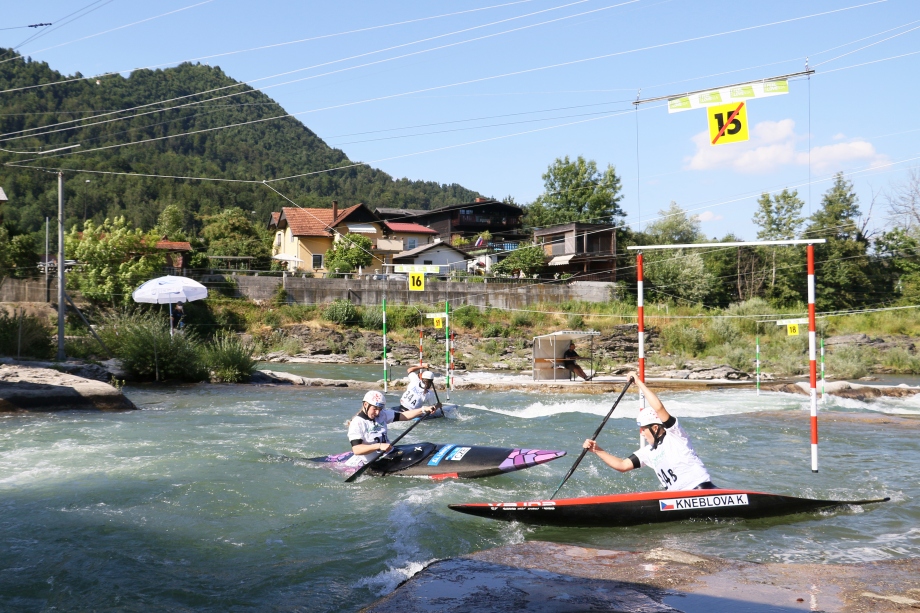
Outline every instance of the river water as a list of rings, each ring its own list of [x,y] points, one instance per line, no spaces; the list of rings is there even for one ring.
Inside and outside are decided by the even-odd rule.
[[[107,414],[78,412],[0,416],[0,611],[353,611],[379,597],[431,561],[491,547],[537,539],[614,549],[645,549],[661,546],[750,561],[793,562],[859,562],[920,556],[920,480],[918,473],[920,424],[897,428],[860,417],[888,413],[920,417],[920,397],[870,402],[840,400],[822,407],[820,473],[810,472],[807,398],[775,393],[756,396],[753,390],[665,393],[663,401],[681,420],[718,485],[837,500],[892,496],[888,504],[748,522],[689,523],[618,529],[569,529],[526,527],[461,515],[445,508],[451,502],[534,500],[550,496],[615,397],[499,392],[453,392],[462,418],[421,423],[405,440],[568,450],[568,457],[522,472],[480,480],[435,482],[412,478],[370,478],[346,485],[339,474],[302,458],[346,450],[344,421],[357,410],[362,392],[344,389],[200,385],[184,387],[133,387],[126,392],[142,411]],[[650,469],[617,474],[589,455],[559,497],[658,489]],[[604,447],[625,456],[637,447],[635,395],[626,397],[599,439]]]

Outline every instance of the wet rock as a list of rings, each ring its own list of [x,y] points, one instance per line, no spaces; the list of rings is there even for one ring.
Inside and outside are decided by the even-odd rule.
[[[689,374],[687,378],[693,380],[710,380],[714,379],[737,380],[745,380],[751,378],[750,374],[739,370],[727,365],[721,365],[716,367],[706,368],[699,368],[695,369]]]
[[[138,408],[124,396],[120,389],[101,381],[82,377],[55,369],[5,364],[0,367],[0,412],[84,410],[112,411],[117,410],[133,410]]]

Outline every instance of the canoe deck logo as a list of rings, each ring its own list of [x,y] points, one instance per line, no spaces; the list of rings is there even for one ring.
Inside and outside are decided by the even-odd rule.
[[[735,506],[744,506],[749,504],[747,494],[732,494],[728,495],[717,495],[693,497],[670,499],[659,499],[660,511],[667,511],[702,509]]]

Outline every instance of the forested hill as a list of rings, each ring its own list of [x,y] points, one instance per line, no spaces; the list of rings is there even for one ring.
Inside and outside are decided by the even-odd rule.
[[[49,154],[27,163],[36,166],[147,174],[261,180],[313,172],[351,164],[344,152],[331,148],[296,118],[284,118],[146,143],[91,151],[98,148],[284,115],[286,111],[267,96],[233,80],[216,67],[186,64],[163,70],[137,70],[127,78],[117,75],[0,94],[0,131],[3,150],[24,151],[49,150],[79,143],[73,155]],[[65,173],[68,227],[85,220],[124,215],[140,228],[152,228],[165,205],[176,203],[185,210],[189,229],[199,226],[199,216],[235,206],[254,212],[257,219],[266,222],[270,212],[288,204],[264,185],[73,173]],[[373,206],[429,209],[472,200],[480,194],[460,186],[393,178],[385,173],[364,165],[275,183],[274,187],[302,206],[328,207],[334,198],[344,207],[361,201]],[[57,183],[55,174],[0,165],[0,183],[11,201],[2,207],[3,222],[15,233],[37,232],[47,216],[56,217]],[[0,64],[0,91],[80,77],[62,75],[43,63],[21,58]],[[9,141],[21,131],[70,121],[63,131]],[[14,162],[36,157],[0,151],[0,162]],[[153,105],[128,113],[102,114],[148,104]],[[201,96],[192,94],[226,86],[232,87]],[[165,104],[152,103],[187,95],[193,96]],[[44,129],[24,134],[43,134]]]

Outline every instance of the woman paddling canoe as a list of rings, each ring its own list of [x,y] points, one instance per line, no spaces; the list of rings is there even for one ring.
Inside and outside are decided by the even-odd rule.
[[[587,439],[582,447],[593,452],[609,466],[620,472],[626,472],[644,466],[652,467],[665,490],[717,489],[704,465],[693,449],[688,436],[679,424],[677,418],[669,414],[660,400],[637,376],[629,375],[629,382],[634,382],[645,397],[650,406],[640,410],[637,421],[641,434],[650,445],[638,450],[627,458],[620,458],[609,453],[598,446],[595,440]]]
[[[396,412],[386,409],[385,397],[380,391],[368,391],[363,398],[362,408],[350,422],[348,429],[348,438],[352,446],[353,455],[347,462],[348,466],[359,467],[376,457],[375,453],[389,451],[392,447],[388,438],[388,424],[397,421],[406,421],[429,414],[435,411],[435,407],[428,407],[400,412]]]

